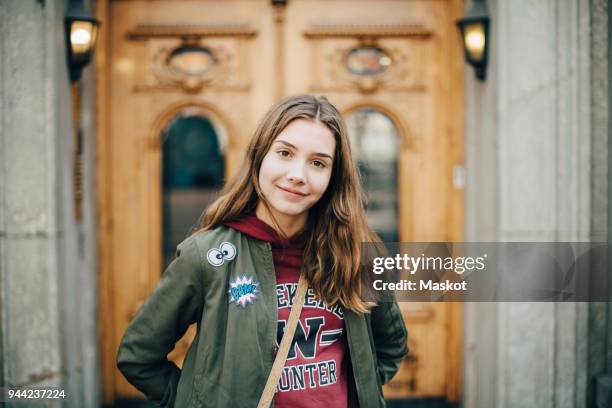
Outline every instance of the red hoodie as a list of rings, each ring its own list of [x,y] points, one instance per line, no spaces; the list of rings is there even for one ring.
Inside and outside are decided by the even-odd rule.
[[[275,407],[280,408],[306,407],[311,408],[348,407],[348,373],[350,361],[347,352],[342,306],[329,307],[315,296],[313,290],[309,287],[304,303],[299,322],[275,395]],[[297,239],[283,240],[274,229],[252,214],[241,219],[224,223],[228,226],[256,239],[271,243],[277,286],[276,284],[278,314],[277,348],[280,343],[296,291],[303,260],[303,243]]]

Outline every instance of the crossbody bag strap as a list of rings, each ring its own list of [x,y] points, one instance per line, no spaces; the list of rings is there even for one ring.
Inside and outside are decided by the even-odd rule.
[[[302,273],[299,280],[298,287],[290,313],[288,322],[275,359],[273,365],[262,394],[259,401],[257,408],[268,408],[272,402],[280,376],[282,372],[297,325],[304,301],[305,296],[308,286],[304,273]]]

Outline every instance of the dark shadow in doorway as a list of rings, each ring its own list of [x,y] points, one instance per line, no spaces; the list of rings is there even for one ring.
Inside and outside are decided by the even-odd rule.
[[[122,400],[117,400],[111,405],[104,405],[104,408],[155,408],[160,407],[151,401],[139,399],[120,399]]]
[[[387,400],[387,408],[458,408],[459,405],[455,403],[448,403],[445,399],[437,398],[418,398],[414,399],[399,399]],[[138,399],[126,399],[124,400],[118,400],[112,405],[107,405],[103,408],[154,408],[159,407],[150,401]]]
[[[458,408],[459,404],[455,403],[451,403],[442,398],[413,398],[411,399],[393,399],[387,400],[387,408]]]

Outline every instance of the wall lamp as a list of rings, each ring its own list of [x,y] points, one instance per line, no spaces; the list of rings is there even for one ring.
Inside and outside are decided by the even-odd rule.
[[[457,24],[461,32],[464,48],[465,57],[467,62],[474,67],[476,77],[481,81],[485,81],[489,40],[488,33],[490,20],[485,2],[484,0],[473,0],[472,5],[464,17],[458,20]]]
[[[96,42],[99,23],[83,5],[83,0],[70,0],[65,19],[65,30],[67,50],[67,61],[69,69],[71,83],[80,80],[83,68],[90,63]]]

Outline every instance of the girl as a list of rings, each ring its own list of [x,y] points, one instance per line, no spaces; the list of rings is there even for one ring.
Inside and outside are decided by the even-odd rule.
[[[393,302],[369,303],[362,296],[364,268],[360,264],[361,242],[379,242],[367,225],[363,208],[357,170],[351,156],[345,124],[338,110],[323,97],[304,95],[284,99],[271,108],[254,134],[244,163],[236,178],[229,182],[217,200],[204,212],[200,230],[178,245],[176,258],[164,273],[156,289],[139,310],[124,335],[118,352],[118,367],[131,384],[162,406],[189,407],[257,407],[269,376],[295,299],[299,281],[308,283],[301,310],[293,336],[287,336],[288,348],[286,359],[279,358],[280,374],[273,403],[276,407],[384,407],[381,386],[392,378],[407,350],[406,331],[397,304]],[[197,334],[180,369],[166,358],[190,324],[197,321]]]

